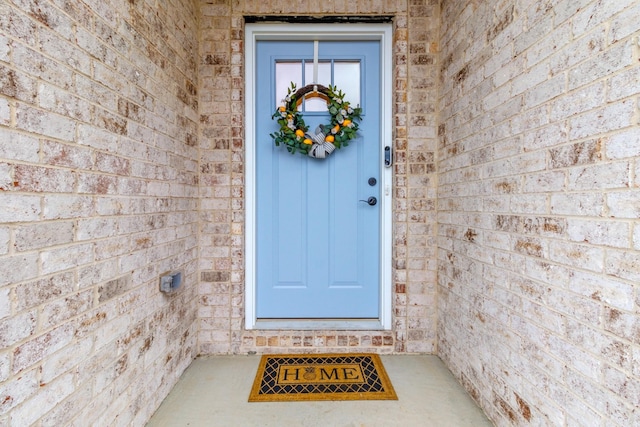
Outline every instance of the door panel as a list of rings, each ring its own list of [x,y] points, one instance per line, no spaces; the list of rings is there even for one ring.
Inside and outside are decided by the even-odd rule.
[[[361,201],[373,196],[380,200],[380,66],[378,41],[319,42],[319,60],[331,63],[331,82],[317,82],[326,85],[342,79],[336,76],[336,70],[343,73],[340,60],[352,68],[359,63],[360,88],[337,86],[346,93],[346,100],[350,100],[350,94],[359,92],[363,111],[358,137],[322,161],[297,154],[292,155],[283,147],[275,147],[269,134],[278,130],[278,123],[270,117],[286,93],[276,94],[276,63],[290,61],[304,67],[303,61],[313,64],[313,42],[258,41],[256,45],[256,249],[256,313],[258,318],[269,319],[305,318],[312,319],[357,318],[378,318],[380,313],[380,205],[371,206]],[[304,119],[312,132],[319,123],[329,123],[329,114],[322,108],[321,111],[304,112]],[[298,88],[310,83],[300,70]],[[378,182],[373,186],[368,183],[370,177]]]

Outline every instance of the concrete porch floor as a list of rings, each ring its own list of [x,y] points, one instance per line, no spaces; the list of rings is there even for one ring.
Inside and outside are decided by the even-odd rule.
[[[436,427],[488,427],[493,425],[458,383],[438,357],[426,355],[388,355],[381,358],[398,396],[398,401],[358,401],[249,403],[247,400],[261,356],[215,356],[199,358],[194,361],[148,423],[147,427],[253,426],[268,427],[272,426],[321,427],[423,426]]]

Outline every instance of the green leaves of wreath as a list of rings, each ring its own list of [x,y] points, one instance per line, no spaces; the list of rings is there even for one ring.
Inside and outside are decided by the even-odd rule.
[[[271,134],[276,146],[284,145],[289,152],[293,154],[297,152],[315,158],[324,158],[337,149],[348,146],[350,140],[356,138],[362,111],[360,107],[353,108],[348,102],[344,101],[345,94],[334,86],[308,85],[296,91],[296,85],[292,82],[284,100],[285,105],[279,107],[271,117],[276,120],[280,126],[280,131]],[[316,129],[315,133],[309,132],[309,127],[305,124],[302,113],[298,111],[298,105],[309,92],[315,94],[326,100],[327,106],[331,119],[328,124],[322,124]]]

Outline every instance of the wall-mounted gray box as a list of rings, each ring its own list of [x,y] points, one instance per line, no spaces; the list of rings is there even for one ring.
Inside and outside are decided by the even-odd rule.
[[[160,291],[169,293],[174,292],[181,287],[182,283],[182,273],[178,271],[170,272],[165,273],[160,276]]]

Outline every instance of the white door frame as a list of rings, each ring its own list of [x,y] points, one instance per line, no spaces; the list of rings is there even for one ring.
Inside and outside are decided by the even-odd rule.
[[[380,207],[381,211],[380,278],[380,318],[373,320],[343,319],[329,320],[260,320],[256,318],[256,220],[255,143],[256,139],[255,128],[255,49],[257,40],[379,40],[381,45],[381,111],[380,134],[382,140],[380,158],[384,160],[384,146],[393,147],[392,134],[392,24],[280,24],[262,23],[260,24],[247,24],[245,28],[245,329],[256,329],[318,330],[322,329],[355,330],[390,330],[392,326],[392,168],[380,164],[381,192]]]

